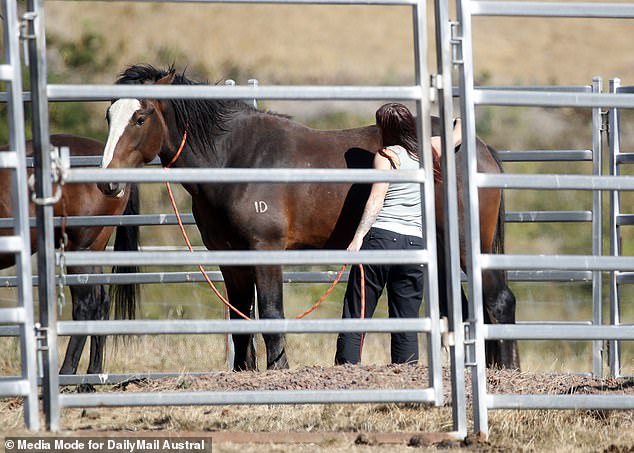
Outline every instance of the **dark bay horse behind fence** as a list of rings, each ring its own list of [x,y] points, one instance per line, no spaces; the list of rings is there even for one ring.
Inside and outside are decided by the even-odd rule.
[[[372,168],[373,155],[381,146],[381,138],[376,126],[345,130],[321,131],[308,128],[286,117],[255,109],[243,102],[216,100],[153,100],[119,99],[108,109],[109,135],[104,152],[103,166],[111,168],[138,167],[159,156],[164,166],[205,168]],[[221,184],[188,184],[183,185],[191,195],[193,214],[206,247],[212,250],[280,250],[318,248],[341,249],[347,246],[360,219],[370,188],[369,184],[265,184],[259,183]],[[230,302],[245,314],[251,312],[256,294],[260,318],[284,318],[282,295],[282,265],[221,267]],[[486,311],[491,322],[514,322],[515,299],[506,285],[503,272],[489,272],[484,279]],[[481,198],[482,250],[492,252],[501,213],[501,189],[484,189],[480,191]],[[127,68],[116,82],[122,84],[198,84],[172,70],[165,71],[142,65]],[[255,360],[251,335],[234,335],[235,369],[255,369]],[[266,334],[267,368],[283,368],[288,366],[282,334]],[[495,343],[490,356],[493,364],[509,367],[518,367],[515,342]],[[501,168],[492,151],[484,143],[478,142],[478,161],[481,172],[501,173]],[[99,185],[105,193],[116,197],[124,185],[114,182]],[[267,210],[258,210],[258,202],[266,202]],[[181,155],[176,153],[187,135]]]
[[[62,197],[54,207],[54,215],[58,217],[138,214],[138,189],[136,185],[127,185],[119,198],[106,197],[94,184],[68,184],[63,186]],[[74,320],[108,320],[112,300],[115,307],[115,316],[121,318],[134,317],[137,285],[110,285],[110,295],[103,285],[74,285],[70,287],[72,299],[72,316]],[[64,227],[67,238],[65,248],[70,251],[84,250],[103,251],[107,244],[114,229],[112,226]],[[70,156],[100,156],[103,152],[103,144],[93,139],[71,135],[51,135],[50,140],[52,146],[69,148]],[[72,336],[69,342],[64,360],[60,370],[60,374],[76,374],[87,336]],[[138,226],[124,226],[117,226],[114,246],[115,250],[128,251],[138,249]],[[0,170],[0,218],[13,217],[11,197],[12,185],[9,170]],[[89,374],[102,374],[105,336],[92,336],[88,369]],[[103,272],[102,266],[69,266],[67,270],[68,274],[99,274]],[[14,254],[0,254],[0,270],[12,266],[15,262]],[[136,267],[126,266],[116,266],[112,272],[137,272]],[[36,232],[31,229],[31,249],[34,254],[37,250]],[[60,244],[62,228],[56,228],[55,245]],[[28,215],[35,216],[35,206],[30,202]],[[12,234],[12,229],[0,229],[0,235]],[[32,155],[32,143],[27,141],[27,155]]]

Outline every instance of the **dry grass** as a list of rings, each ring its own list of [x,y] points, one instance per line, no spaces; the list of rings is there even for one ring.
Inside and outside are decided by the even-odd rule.
[[[361,405],[335,405],[231,406],[71,409],[62,411],[61,427],[67,434],[93,432],[171,432],[360,432],[431,432],[451,430],[451,407],[433,408],[409,404],[371,404]],[[311,380],[317,388],[350,388],[360,385],[355,373],[364,373],[363,386],[384,388],[415,387],[426,385],[425,368],[415,371],[420,374],[413,378],[406,372],[371,364],[359,367],[330,368],[334,346],[334,336],[290,335],[288,347],[293,369],[284,372],[227,373],[197,379],[184,376],[166,381],[134,382],[116,391],[189,391],[223,389],[273,389],[304,388]],[[634,443],[634,411],[527,411],[493,411],[489,412],[490,444],[470,448],[488,451],[558,452],[603,451],[611,445],[630,448]],[[125,352],[109,353],[108,368],[109,372],[165,370],[182,371],[225,370],[223,337],[218,336],[168,336],[155,338],[139,337],[125,346]],[[489,372],[489,383],[495,392],[540,393],[591,393],[602,390],[595,382],[581,376],[547,375],[542,372]],[[2,399],[0,403],[0,433],[23,433],[21,403],[18,399]],[[364,352],[364,363],[386,364],[389,360],[386,353],[388,341],[384,335],[369,335]],[[325,445],[277,445],[277,451],[354,451],[359,447],[349,442],[340,441]],[[214,451],[240,451],[247,453],[262,451],[262,444],[245,445],[217,444]],[[632,384],[606,380],[607,391],[632,392]],[[363,451],[406,451],[405,445],[376,446],[366,446]],[[541,353],[523,357],[525,367],[533,367],[545,358]],[[15,352],[3,342],[2,356],[11,356]],[[541,364],[554,370],[563,364]],[[467,414],[471,419],[470,405]]]
[[[231,68],[238,69],[244,77],[255,77],[265,84],[315,83],[411,83],[413,79],[413,54],[410,7],[348,6],[154,4],[126,4],[118,2],[51,2],[46,5],[48,34],[70,38],[88,29],[103,33],[115,51],[112,71],[97,76],[110,83],[123,65],[141,62],[154,63],[161,56],[174,59],[180,69],[186,66],[203,72],[212,79],[226,77]],[[626,20],[515,18],[474,18],[474,54],[477,75],[487,74],[493,84],[588,84],[593,76],[620,77],[625,81],[634,82],[634,60],[631,53],[631,23]],[[433,2],[429,2],[428,27],[433,36]],[[435,61],[430,49],[430,65]]]
[[[264,84],[381,84],[404,84],[413,82],[411,15],[408,7],[236,5],[163,4],[81,1],[83,2],[46,2],[48,35],[72,40],[87,29],[105,35],[111,48],[102,50],[113,57],[111,67],[89,76],[91,81],[110,83],[124,65],[143,62],[164,65],[174,61],[179,69],[187,67],[197,77],[213,81],[232,76],[244,85],[247,77],[256,77]],[[631,51],[631,21],[601,20],[476,18],[474,24],[476,74],[490,84],[587,84],[594,75],[622,77],[624,84],[634,84],[634,61]],[[274,431],[354,430],[359,431],[449,431],[451,421],[449,408],[432,409],[406,405],[315,405],[291,406],[129,408],[63,411],[62,427],[69,430],[177,431],[194,430]],[[603,451],[613,444],[626,451],[634,446],[634,424],[632,411],[494,411],[490,412],[491,444],[474,448],[490,451],[555,451],[560,452]],[[193,339],[172,336],[138,339],[115,350],[109,347],[108,371],[192,371],[225,369],[223,337],[204,336]],[[522,344],[523,369],[535,371],[588,370],[588,362],[573,345],[546,346]],[[290,359],[294,367],[330,365],[334,348],[334,336],[293,336],[288,336]],[[258,451],[328,451],[337,452],[412,451],[409,447],[393,445],[387,447],[334,443],[329,445],[271,446],[226,444],[215,446],[215,451],[250,453]],[[15,399],[1,399],[0,404],[0,434],[22,432],[21,403]],[[0,374],[16,374],[18,354],[14,340],[0,339]],[[366,347],[366,363],[387,364],[387,337],[371,334]],[[506,135],[509,143],[495,143],[499,147],[525,147],[524,137]],[[518,387],[535,385],[534,377],[525,374],[511,379]],[[572,299],[554,316],[578,315]],[[542,129],[533,122],[522,131],[529,138]],[[302,103],[301,109],[315,111],[322,108],[316,103]],[[191,299],[201,291],[189,289],[180,299]],[[50,55],[52,67],[60,57],[53,50]],[[182,316],[179,310],[154,315]],[[338,304],[333,301],[330,311],[337,316]],[[295,112],[290,105],[277,110]],[[529,312],[535,308],[526,304],[523,309]],[[543,139],[552,144],[553,134]],[[370,113],[376,106],[370,105],[365,110]],[[552,315],[553,306],[544,307]],[[148,291],[163,291],[160,286]],[[210,304],[205,297],[200,305]]]

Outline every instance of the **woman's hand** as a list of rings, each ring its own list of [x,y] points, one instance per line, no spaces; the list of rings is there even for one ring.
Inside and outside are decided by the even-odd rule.
[[[364,236],[366,235],[375,221],[383,205],[386,194],[389,187],[389,183],[381,182],[377,182],[373,184],[360,221],[353,238],[347,249],[349,251],[359,251],[362,245]],[[381,170],[390,170],[395,160],[400,167],[400,162],[398,162],[398,156],[387,147],[380,152],[376,153],[373,164],[374,169]]]
[[[347,248],[348,251],[359,251],[361,248],[363,242],[363,238],[359,239],[355,237],[352,241]]]

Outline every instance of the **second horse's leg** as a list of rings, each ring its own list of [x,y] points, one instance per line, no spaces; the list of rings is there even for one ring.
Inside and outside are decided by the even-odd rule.
[[[72,314],[73,320],[99,320],[108,318],[102,318],[100,314],[104,311],[108,314],[109,306],[109,299],[101,297],[105,292],[101,286],[70,286],[72,301]],[[78,366],[87,337],[75,335],[70,338],[63,363],[59,374],[76,374]],[[88,373],[101,373],[103,368],[103,340],[99,346],[100,351],[91,352],[90,362],[88,368]],[[70,274],[89,273],[95,273],[94,267],[69,267],[68,271]]]
[[[103,372],[104,355],[106,339],[106,335],[95,335],[91,337],[90,356],[88,371],[89,374],[99,374]],[[94,286],[94,291],[99,293],[99,300],[102,302],[97,305],[95,312],[95,320],[108,320],[110,312],[110,297],[104,286]]]
[[[221,269],[225,283],[229,303],[246,316],[252,317],[254,304],[255,284],[253,278],[253,269],[249,267],[233,267],[223,266]],[[257,369],[254,334],[233,334],[232,336],[235,352],[233,367],[234,371],[253,370]],[[233,319],[245,319],[233,310],[230,310],[230,318]]]
[[[485,322],[500,324],[515,324],[515,313],[516,301],[514,295],[506,284],[503,271],[485,271],[483,274],[484,292],[483,298],[485,307]],[[518,348],[516,340],[497,340],[486,342],[486,354],[487,366],[495,366],[503,368],[516,369],[520,368]]]
[[[256,266],[255,271],[259,315],[261,319],[284,319],[282,285],[282,266]],[[273,334],[264,334],[263,336],[267,352],[267,369],[285,369],[289,367],[288,361],[285,351],[285,339],[283,334],[275,333]]]

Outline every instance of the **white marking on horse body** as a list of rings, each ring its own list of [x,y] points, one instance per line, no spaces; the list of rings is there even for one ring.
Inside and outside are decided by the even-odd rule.
[[[108,112],[109,118],[109,130],[108,139],[104,151],[101,168],[106,168],[113,159],[116,146],[133,114],[142,107],[138,99],[119,99],[111,105]]]
[[[264,201],[255,201],[254,204],[256,213],[263,213],[267,211],[268,210],[268,206],[266,202]]]

